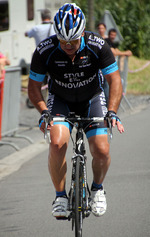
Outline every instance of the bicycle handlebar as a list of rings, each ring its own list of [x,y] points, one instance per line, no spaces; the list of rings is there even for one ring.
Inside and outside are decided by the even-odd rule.
[[[66,122],[64,121],[69,122],[76,122],[80,121],[87,122],[85,121],[90,122],[96,122],[94,121],[99,122],[103,122],[104,120],[104,118],[102,117],[97,117],[89,118],[75,117],[53,117],[53,121],[56,122]]]
[[[52,116],[52,120],[50,121],[57,122],[68,122],[74,126],[75,123],[78,122],[90,122],[88,123],[92,122],[90,123],[95,122],[104,122],[105,118],[104,120],[104,117],[100,117],[86,118],[77,116],[73,117],[64,117],[56,116]],[[49,122],[49,118],[46,116],[44,119],[45,124],[45,128],[44,139],[48,138],[47,137],[47,127]],[[110,138],[112,138],[112,128],[111,123],[112,122],[108,121],[108,127],[110,131]]]

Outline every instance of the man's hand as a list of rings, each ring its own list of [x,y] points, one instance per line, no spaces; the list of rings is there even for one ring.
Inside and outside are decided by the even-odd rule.
[[[39,127],[40,129],[44,134],[45,130],[45,119],[47,119],[48,125],[47,129],[49,130],[52,125],[53,127],[53,122],[50,121],[52,121],[52,117],[49,111],[50,110],[43,110],[41,116],[40,120],[39,121]]]
[[[117,125],[118,130],[121,134],[122,133],[124,132],[124,128],[122,124],[121,125],[121,121],[114,111],[108,111],[105,117],[105,120],[108,121],[109,119],[110,123],[111,121],[112,127],[116,127],[114,126]]]

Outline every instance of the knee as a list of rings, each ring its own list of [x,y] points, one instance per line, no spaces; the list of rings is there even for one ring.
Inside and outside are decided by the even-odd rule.
[[[107,143],[103,143],[96,145],[96,144],[91,146],[93,147],[91,149],[90,147],[91,155],[94,156],[92,157],[100,160],[104,160],[103,161],[108,159],[109,157],[109,144]]]
[[[57,151],[62,150],[62,148],[66,146],[66,144],[63,140],[59,139],[55,138],[57,139],[52,139],[51,142],[50,146],[52,150]]]
[[[50,147],[50,153],[56,154],[60,154],[66,152],[67,146],[67,142],[62,139],[58,138],[55,138],[51,140]]]

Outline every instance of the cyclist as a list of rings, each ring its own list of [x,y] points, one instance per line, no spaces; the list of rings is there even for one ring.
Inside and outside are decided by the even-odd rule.
[[[75,4],[70,4],[66,3],[59,9],[54,18],[54,27],[56,34],[41,42],[36,49],[32,58],[29,83],[28,88],[29,98],[37,109],[41,114],[39,125],[42,132],[44,132],[44,124],[43,119],[45,115],[51,116],[62,115],[67,116],[70,110],[83,117],[88,117],[105,116],[111,118],[113,126],[117,125],[117,127],[120,133],[124,132],[124,128],[116,114],[121,99],[122,91],[121,79],[115,59],[107,43],[97,34],[85,31],[85,17],[81,9]],[[68,123],[53,123],[51,122],[49,126],[51,138],[48,163],[50,175],[56,191],[56,198],[52,205],[53,207],[52,213],[55,218],[67,216],[67,207],[68,201],[65,186],[67,166],[65,156],[70,136],[71,129]],[[109,145],[107,138],[107,129],[103,123],[96,123],[91,126],[87,127],[85,131],[89,144],[90,151],[93,158],[92,162],[93,178],[93,182],[91,187],[92,199],[91,205],[93,214],[97,216],[103,215],[106,211],[107,206],[103,183],[106,174],[110,164]],[[49,96],[46,106],[41,93],[41,86],[46,72],[50,74],[51,79],[49,82]],[[110,92],[108,110],[107,112],[105,97],[101,86],[100,73],[100,68],[110,86]]]

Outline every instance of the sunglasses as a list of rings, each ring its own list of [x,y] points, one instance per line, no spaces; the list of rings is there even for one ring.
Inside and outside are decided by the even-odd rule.
[[[72,46],[76,45],[79,41],[77,40],[79,39],[68,41],[67,41],[59,39],[60,43],[64,45],[67,45],[68,44]]]

